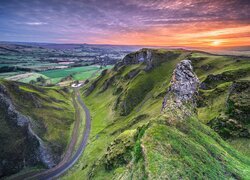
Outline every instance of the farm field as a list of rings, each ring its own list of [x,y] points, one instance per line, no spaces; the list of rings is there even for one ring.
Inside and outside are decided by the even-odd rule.
[[[105,68],[101,69],[100,70],[100,66],[96,65],[90,65],[92,66],[87,66],[70,68],[64,69],[50,70],[42,72],[40,73],[43,75],[47,77],[51,80],[52,83],[57,83],[63,78],[72,75],[73,79],[76,80],[85,80],[90,78],[95,77],[104,69],[109,69],[113,67],[112,65],[106,66]]]
[[[38,73],[32,72],[26,72],[5,73],[0,76],[0,78],[4,78],[8,80],[21,82],[28,83],[33,80],[34,81],[38,80],[37,79],[37,78],[42,77],[50,84],[56,84],[60,82],[63,78],[71,76],[73,81],[74,80],[84,80],[93,78],[99,75],[102,70],[105,69],[109,69],[113,67],[112,65],[109,65],[101,69],[100,70],[100,66],[96,65],[91,65],[89,66],[77,67],[64,69],[60,69],[43,71]]]
[[[37,73],[22,73],[24,74],[20,74],[12,76],[5,78],[5,79],[9,80],[22,82],[27,83],[28,83],[32,80],[36,80],[38,78],[42,76],[43,78],[47,79],[49,78],[41,74]]]

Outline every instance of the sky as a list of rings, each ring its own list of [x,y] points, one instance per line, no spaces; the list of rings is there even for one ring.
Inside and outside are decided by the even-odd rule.
[[[112,44],[129,45],[170,46],[216,48],[246,46],[250,46],[250,0],[66,0],[0,0],[0,41],[37,42],[70,43]]]

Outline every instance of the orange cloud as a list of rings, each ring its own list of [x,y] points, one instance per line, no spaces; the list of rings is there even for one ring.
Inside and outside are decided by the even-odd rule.
[[[212,48],[220,48],[238,46],[250,46],[250,25],[238,24],[227,24],[211,22],[202,23],[184,24],[174,25],[163,27],[150,27],[146,30],[141,32],[137,32],[117,33],[113,33],[101,39],[92,39],[96,43],[103,44],[101,43],[109,42],[113,44],[117,44],[134,45],[134,44],[141,45],[169,46],[180,46]]]

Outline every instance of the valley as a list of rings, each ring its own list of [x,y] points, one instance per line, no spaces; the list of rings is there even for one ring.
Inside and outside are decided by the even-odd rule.
[[[20,43],[0,42],[0,77],[27,83],[48,84],[54,85],[66,80],[84,80],[98,76],[98,75],[102,69],[109,69],[118,61],[133,49],[137,49],[137,47],[93,45],[58,44],[29,43]],[[43,81],[41,83],[36,81],[42,76]]]
[[[56,149],[52,136],[61,139],[59,134],[68,133],[60,157],[55,166],[46,170],[39,164],[26,166],[17,174],[9,177],[14,179],[28,176],[32,179],[48,179],[54,177],[65,179],[156,179],[160,177],[166,179],[189,179],[195,178],[222,179],[245,179],[250,176],[250,159],[248,149],[250,144],[249,113],[249,95],[250,61],[249,57],[239,56],[224,56],[198,51],[179,49],[156,49],[144,48],[128,54],[112,67],[100,70],[99,75],[91,78],[80,87],[73,89],[70,85],[62,86],[42,86],[38,84],[33,85],[12,80],[1,80],[3,97],[10,97],[14,107],[24,115],[31,117],[34,130],[42,140],[46,141],[52,150]],[[49,116],[54,119],[47,120],[45,115],[41,110],[50,108],[54,106]],[[20,106],[21,100],[28,96],[26,104],[27,108]],[[61,74],[54,69],[50,74],[56,78]],[[30,102],[35,104],[32,112],[28,111]],[[4,127],[7,119],[2,118],[1,122]],[[62,130],[64,122],[69,128]],[[13,138],[11,146],[17,145]],[[50,76],[49,70],[44,76]],[[8,136],[2,133],[0,137]],[[22,136],[16,134],[15,138]]]

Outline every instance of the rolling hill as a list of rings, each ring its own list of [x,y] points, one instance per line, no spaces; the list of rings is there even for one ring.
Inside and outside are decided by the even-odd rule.
[[[104,70],[99,77],[88,84],[82,91],[82,97],[89,108],[92,116],[92,123],[91,138],[83,156],[74,168],[66,175],[65,179],[72,178],[76,179],[82,177],[89,179],[185,179],[197,178],[206,179],[229,179],[246,179],[250,174],[250,163],[247,151],[249,144],[249,116],[244,108],[250,108],[247,104],[243,106],[226,106],[231,96],[237,103],[242,97],[230,90],[237,84],[249,84],[250,69],[249,58],[233,56],[222,56],[195,51],[179,50],[143,49],[142,50],[129,54],[111,70]],[[180,107],[175,107],[170,111],[162,112],[163,101],[171,85],[172,75],[178,63],[185,59],[189,59],[200,82],[199,88],[194,102],[190,102]],[[220,117],[224,115],[228,121],[232,117],[229,112],[237,111],[246,119],[242,121],[237,115],[233,116],[236,123],[221,128]],[[238,123],[244,129],[245,135],[240,136],[235,133],[225,136],[223,128],[227,131],[238,131]],[[249,97],[249,86],[242,89],[241,86],[237,86],[242,95]],[[193,109],[187,117],[182,115],[189,108]],[[233,148],[241,144],[240,153]],[[230,146],[230,140],[235,141]],[[242,137],[246,143],[242,144]],[[174,99],[169,102],[176,103]]]

